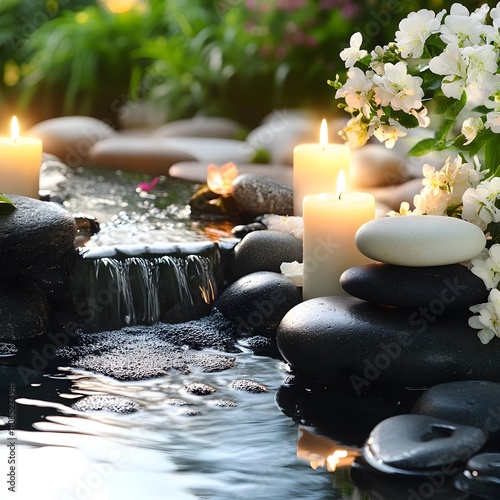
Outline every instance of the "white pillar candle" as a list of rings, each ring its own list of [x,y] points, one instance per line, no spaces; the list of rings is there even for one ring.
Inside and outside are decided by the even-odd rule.
[[[303,203],[303,216],[304,220],[303,237],[303,260],[304,264],[303,289],[303,300],[325,296],[341,295],[345,294],[339,283],[340,276],[346,270],[351,267],[371,262],[371,260],[360,253],[355,244],[355,234],[359,227],[375,217],[375,200],[371,194],[355,192],[345,193],[341,190],[336,193],[324,193],[305,196]]]
[[[320,132],[320,144],[302,144],[295,147],[293,153],[293,182],[294,204],[294,215],[302,216],[302,205],[304,196],[311,194],[317,194],[334,189],[338,174],[342,169],[347,177],[349,177],[351,159],[349,146],[345,144],[328,144],[328,130],[326,120],[322,120]]]
[[[11,137],[0,137],[0,192],[7,194],[15,194],[39,199],[39,180],[43,149],[41,140],[36,138],[19,137],[19,130],[17,119],[13,116],[11,127]]]

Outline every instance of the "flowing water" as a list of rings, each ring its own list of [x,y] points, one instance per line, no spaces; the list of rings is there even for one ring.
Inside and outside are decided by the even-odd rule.
[[[33,348],[3,344],[0,354],[0,498],[8,498],[15,489],[17,499],[66,500],[113,500],[256,499],[277,500],[300,499],[316,500],[329,499],[359,500],[372,497],[361,493],[349,480],[347,467],[357,450],[337,450],[334,443],[309,433],[310,429],[282,413],[275,402],[275,393],[288,375],[285,365],[275,357],[257,356],[240,342],[231,354],[235,361],[234,367],[221,371],[173,371],[160,377],[134,381],[119,380],[91,371],[60,366],[54,353],[55,347]],[[69,210],[97,216],[104,230],[89,246],[129,242],[206,241],[228,236],[227,228],[205,226],[188,220],[184,203],[194,186],[179,183],[179,195],[167,181],[156,195],[141,195],[133,188],[143,177],[111,172],[92,173],[84,170],[68,174],[64,179],[52,172]],[[113,306],[118,323],[151,323],[161,316],[157,283],[162,265],[167,266],[172,257],[157,257],[155,262],[132,256],[128,261],[108,259],[87,262],[88,271],[98,278],[106,273],[121,282],[119,302]],[[253,393],[236,390],[231,382],[242,379],[255,381],[267,388],[267,392]],[[185,385],[201,382],[212,386],[216,392],[202,397],[185,391]],[[131,272],[140,277],[141,290],[134,290],[125,281]],[[192,256],[186,265],[206,269],[209,264],[200,257]],[[184,283],[180,298],[184,308],[189,306],[189,283]],[[205,274],[202,285],[206,297],[210,297],[212,282]],[[130,347],[129,363],[132,368],[137,351]],[[86,399],[110,404],[84,406]],[[141,307],[130,306],[135,292]],[[56,336],[50,338],[57,347],[62,341]],[[185,281],[188,272],[176,279]],[[183,266],[175,261],[175,270]],[[155,291],[147,294],[150,285]]]

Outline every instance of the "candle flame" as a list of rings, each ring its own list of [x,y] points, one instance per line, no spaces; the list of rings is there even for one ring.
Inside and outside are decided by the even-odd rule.
[[[323,119],[321,123],[320,132],[320,143],[324,150],[325,149],[326,149],[328,145],[328,128],[327,124],[326,119]]]
[[[344,171],[343,169],[339,171],[337,178],[337,182],[336,195],[337,193],[339,199],[341,199],[341,195],[342,195],[346,188],[346,180]]]
[[[16,142],[19,137],[19,126],[18,121],[16,116],[14,116],[12,117],[11,126],[11,137],[13,142]]]

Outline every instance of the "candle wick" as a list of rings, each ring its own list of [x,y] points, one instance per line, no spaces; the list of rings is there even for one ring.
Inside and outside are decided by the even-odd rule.
[[[339,200],[341,200],[341,195],[342,197],[343,192],[340,192],[339,195]]]

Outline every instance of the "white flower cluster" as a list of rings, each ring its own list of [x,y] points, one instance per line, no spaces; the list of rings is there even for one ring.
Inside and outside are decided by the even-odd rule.
[[[429,165],[423,166],[423,188],[419,194],[415,196],[413,202],[415,209],[411,211],[409,203],[402,202],[399,212],[388,212],[390,216],[414,215],[418,214],[459,217],[477,225],[489,235],[490,244],[492,240],[489,230],[500,222],[500,178],[494,177],[488,180],[482,180],[483,176],[478,164],[463,163],[459,155],[452,163],[449,157],[440,171]],[[479,329],[478,336],[482,343],[486,344],[495,336],[500,337],[500,256],[500,243],[493,243],[489,248],[485,248],[481,254],[471,260],[470,266],[471,272],[482,279],[490,293],[487,303],[475,305],[470,308],[471,312],[480,314],[469,319],[469,324],[472,328]]]
[[[438,170],[426,163],[423,167],[423,188],[419,194],[415,195],[413,202],[415,209],[411,211],[407,202],[402,203],[399,212],[389,212],[389,215],[438,215],[459,216],[481,226],[485,230],[488,221],[477,222],[481,216],[489,218],[487,214],[479,208],[476,202],[478,198],[477,192],[487,183],[478,184],[483,175],[479,168],[479,164],[463,163],[462,157],[458,156],[452,163],[449,157],[442,168]]]
[[[452,163],[449,157],[440,171],[429,165],[423,167],[423,188],[419,194],[415,196],[413,202],[415,209],[411,211],[409,203],[402,202],[399,212],[389,212],[389,216],[409,216],[418,214],[459,217],[477,225],[487,233],[491,243],[492,237],[488,231],[500,221],[500,178],[494,177],[488,180],[482,180],[483,175],[478,165],[463,163],[460,155]],[[490,293],[488,302],[470,307],[471,312],[480,314],[469,318],[469,324],[472,328],[479,329],[478,336],[482,343],[486,344],[495,336],[500,337],[500,256],[500,243],[494,243],[470,262],[471,272],[482,279]]]
[[[406,135],[409,128],[426,127],[430,124],[426,100],[431,100],[437,90],[445,97],[461,100],[464,95],[469,106],[484,105],[490,110],[484,113],[484,120],[479,117],[468,118],[463,124],[462,133],[467,142],[463,145],[469,145],[483,128],[496,133],[500,132],[500,77],[497,73],[499,65],[500,27],[500,3],[492,10],[486,4],[472,13],[464,6],[457,3],[452,6],[448,15],[443,11],[438,13],[425,9],[412,13],[400,23],[394,41],[383,47],[378,46],[370,53],[361,49],[362,35],[358,32],[351,37],[350,46],[340,53],[348,70],[346,82],[341,86],[338,76],[335,82],[330,82],[337,90],[336,97],[345,100],[345,109],[353,116],[342,133],[345,140],[354,146],[362,146],[373,135],[391,149],[399,137]]]

